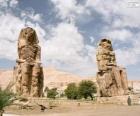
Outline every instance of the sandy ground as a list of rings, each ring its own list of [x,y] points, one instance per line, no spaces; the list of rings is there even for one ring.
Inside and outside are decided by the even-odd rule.
[[[113,105],[109,105],[94,104],[90,102],[86,103],[80,103],[80,107],[77,103],[74,103],[62,104],[58,106],[53,108],[54,109],[47,109],[46,111],[42,112],[40,111],[39,106],[37,109],[37,107],[31,110],[23,109],[21,110],[17,109],[7,108],[6,111],[7,114],[4,114],[4,116],[140,116],[140,105],[131,106]],[[16,114],[17,115],[12,115],[12,114]]]

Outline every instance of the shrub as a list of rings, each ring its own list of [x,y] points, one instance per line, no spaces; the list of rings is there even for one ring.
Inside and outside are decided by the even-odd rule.
[[[78,92],[78,88],[75,83],[71,83],[69,84],[68,85],[68,86],[65,90],[65,95],[66,95],[68,99],[78,99],[78,94],[79,96]]]
[[[54,88],[52,89],[48,89],[47,92],[47,97],[50,98],[55,99],[57,94],[58,94],[57,89],[58,88]]]
[[[94,82],[87,80],[83,80],[85,81],[81,81],[79,85],[79,89],[78,89],[80,96],[85,98],[86,99],[89,97],[91,97],[92,101],[93,99],[93,94],[97,92],[96,86]]]
[[[5,107],[10,105],[11,104],[12,104],[14,99],[12,99],[14,96],[14,94],[6,90],[1,90],[0,88],[0,116],[2,116],[3,112]]]

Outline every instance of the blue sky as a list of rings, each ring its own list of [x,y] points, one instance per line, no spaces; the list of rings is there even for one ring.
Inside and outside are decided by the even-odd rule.
[[[140,18],[139,14],[140,10],[140,1],[138,0],[98,0],[0,0],[0,60],[0,69],[12,69],[15,64],[15,61],[17,57],[17,41],[20,30],[26,26],[30,26],[34,28],[37,32],[42,50],[42,62],[44,67],[54,67],[58,69],[81,75],[82,76],[95,76],[97,71],[96,58],[96,52],[97,44],[101,38],[107,37],[112,40],[112,42],[116,55],[118,65],[127,68],[128,79],[139,80],[140,73]]]

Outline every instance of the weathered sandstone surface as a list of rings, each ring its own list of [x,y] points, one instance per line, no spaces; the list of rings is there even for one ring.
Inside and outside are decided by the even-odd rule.
[[[102,39],[99,44],[97,49],[97,53],[96,55],[98,68],[97,77],[97,81],[99,88],[99,93],[101,97],[108,97],[124,95],[128,93],[128,85],[127,76],[125,68],[124,68],[117,66],[115,54],[113,50],[112,44],[110,40],[106,39]]]
[[[39,41],[36,33],[35,30],[29,27],[22,29],[19,36],[18,41],[18,58],[16,62],[16,66],[14,67],[14,71],[13,73],[15,85],[16,92],[18,95],[25,96],[30,97],[28,96],[34,97],[38,97],[42,96],[43,90],[43,69],[41,65],[41,49],[39,45]]]

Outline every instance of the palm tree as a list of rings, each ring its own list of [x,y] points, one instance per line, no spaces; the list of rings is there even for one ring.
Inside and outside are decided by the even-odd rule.
[[[14,100],[13,97],[14,99],[14,94],[6,90],[1,90],[0,88],[0,116],[2,116],[4,111],[4,109],[5,107],[10,105],[10,103],[11,105]]]

